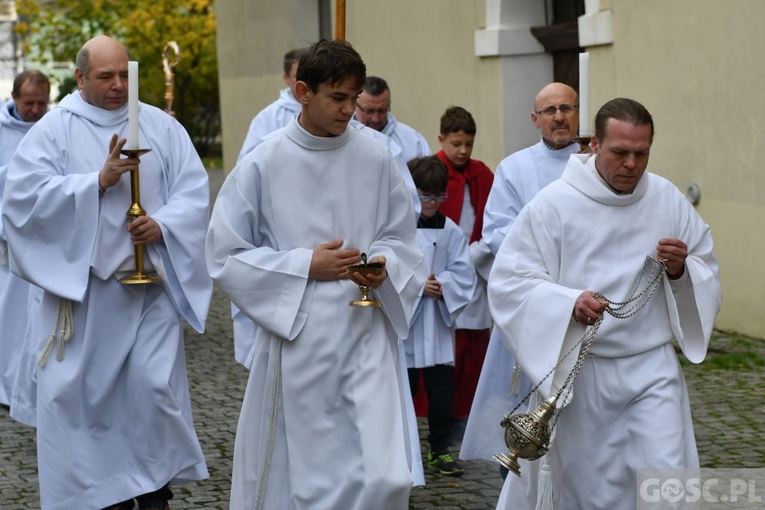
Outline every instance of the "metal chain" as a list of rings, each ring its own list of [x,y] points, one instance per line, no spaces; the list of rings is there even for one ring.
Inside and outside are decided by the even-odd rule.
[[[624,319],[634,316],[648,303],[658,288],[666,271],[664,261],[657,260],[650,256],[647,256],[628,298],[620,302],[609,300],[599,293],[593,293],[596,300],[605,300],[607,304],[603,310],[616,319]],[[604,319],[604,313],[601,312],[593,325],[587,328],[584,335],[566,352],[554,366],[503,419],[503,423],[519,409],[534,393],[580,345],[582,346],[574,366],[555,396],[559,397],[563,395],[563,402],[568,397],[572,389],[574,380],[583,366],[584,360],[588,355],[596,334]],[[651,276],[643,289],[638,294],[638,289],[648,266],[653,264],[656,269],[651,268]],[[557,412],[549,430],[551,435],[562,410],[562,407]],[[635,303],[631,308],[621,311],[630,303]],[[637,301],[645,295],[645,299]]]

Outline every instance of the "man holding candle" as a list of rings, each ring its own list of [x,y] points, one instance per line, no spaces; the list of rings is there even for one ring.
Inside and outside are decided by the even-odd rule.
[[[87,42],[77,55],[75,75],[79,87],[31,129],[10,164],[4,198],[3,220],[7,230],[13,272],[44,289],[39,321],[41,334],[33,345],[39,356],[37,400],[38,453],[41,505],[43,510],[82,508],[126,510],[134,507],[134,497],[142,510],[166,509],[172,496],[168,484],[207,478],[207,467],[193,426],[183,347],[182,319],[201,332],[204,328],[212,287],[202,262],[209,197],[207,174],[186,132],[175,119],[159,109],[137,102],[137,67],[128,65],[128,51],[114,39],[101,35]],[[119,278],[136,270],[135,244],[144,246],[146,271],[160,274],[161,284],[124,285]],[[148,213],[125,224],[131,200],[131,182],[124,174],[137,169],[140,161],[141,204]],[[139,160],[119,157],[130,123],[132,147],[152,149]],[[133,85],[128,108],[128,81]]]
[[[520,211],[541,189],[560,177],[571,155],[577,153],[581,146],[571,139],[576,136],[579,125],[579,107],[577,91],[565,84],[554,82],[543,87],[536,95],[530,116],[532,124],[541,132],[541,140],[536,144],[516,152],[501,161],[497,169],[484,212],[483,237],[494,257]],[[504,431],[497,425],[502,418],[529,389],[528,379],[523,375],[499,337],[499,330],[494,328],[492,334],[463,439],[460,456],[464,460],[480,458],[491,460],[492,456],[505,450]],[[508,471],[501,467],[503,477]]]

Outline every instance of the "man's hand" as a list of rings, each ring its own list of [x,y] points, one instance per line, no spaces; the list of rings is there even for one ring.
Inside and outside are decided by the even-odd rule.
[[[343,245],[343,240],[334,240],[320,245],[314,250],[309,271],[309,278],[320,280],[332,280],[345,279],[349,278],[347,267],[361,262],[361,252],[356,248],[338,249]]]
[[[105,191],[107,189],[117,184],[124,173],[137,169],[140,162],[140,158],[121,158],[121,151],[127,141],[124,139],[118,140],[118,134],[113,134],[109,147],[109,154],[102,168],[99,172],[98,180],[100,188]]]
[[[685,266],[685,261],[687,257],[687,245],[679,239],[669,238],[664,238],[659,240],[656,250],[657,252],[657,259],[665,264],[668,275],[671,279],[675,279],[679,278],[684,274]]]
[[[605,309],[608,304],[604,297],[596,298],[592,291],[584,291],[576,300],[572,315],[575,321],[584,324],[592,324],[596,321],[598,317]]]
[[[162,237],[161,230],[157,222],[150,217],[144,215],[136,218],[128,224],[127,228],[129,233],[130,233],[132,242],[136,245],[144,245],[158,242]]]
[[[372,289],[375,289],[381,286],[384,281],[387,277],[387,271],[385,270],[386,258],[383,256],[379,256],[371,259],[367,263],[378,263],[382,264],[383,268],[379,275],[370,273],[366,278],[357,272],[350,275],[351,280],[359,285],[363,285]]]
[[[424,286],[423,295],[427,296],[432,297],[437,300],[442,297],[442,289],[441,285],[438,281],[433,273],[431,273],[426,281]]]

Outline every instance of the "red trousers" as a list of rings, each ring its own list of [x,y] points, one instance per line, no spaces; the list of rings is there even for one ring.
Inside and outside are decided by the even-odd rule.
[[[452,406],[452,418],[458,420],[466,419],[469,414],[490,338],[490,329],[480,330],[457,329],[455,337],[455,361],[454,376],[455,388]],[[420,382],[418,393],[414,397],[416,415],[420,417],[428,417],[428,402],[426,393],[424,389],[424,381]]]

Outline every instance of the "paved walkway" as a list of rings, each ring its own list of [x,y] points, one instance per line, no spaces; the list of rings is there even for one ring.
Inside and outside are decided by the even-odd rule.
[[[765,464],[765,403],[763,396],[765,379],[765,342],[737,337],[718,337],[713,340],[707,360],[700,365],[684,364],[691,395],[692,408],[702,466],[709,467],[757,468]],[[187,332],[186,342],[190,385],[197,429],[211,474],[208,480],[175,489],[176,498],[172,503],[173,510],[227,509],[234,436],[247,372],[233,360],[233,345],[228,302],[216,291],[205,335]],[[410,500],[410,509],[469,510],[494,509],[501,486],[497,465],[487,461],[464,462],[465,472],[461,478],[446,477],[432,472],[426,472],[427,486],[413,489]],[[0,409],[0,510],[30,510],[39,508],[34,431],[11,421],[6,409]]]

